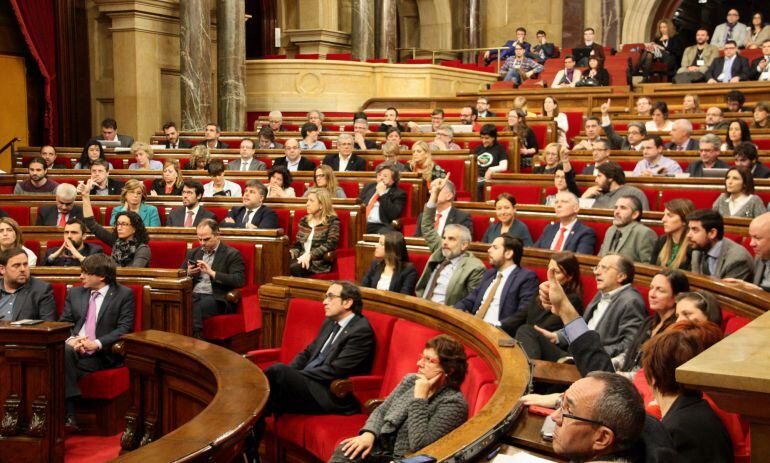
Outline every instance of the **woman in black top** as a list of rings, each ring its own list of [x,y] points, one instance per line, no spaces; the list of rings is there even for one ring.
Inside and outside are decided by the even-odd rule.
[[[416,269],[409,259],[403,235],[399,232],[389,231],[380,236],[378,243],[374,251],[374,261],[362,280],[362,286],[372,288],[400,293],[409,295],[413,294],[417,279],[417,273]]]
[[[184,179],[178,161],[173,159],[169,159],[164,162],[164,166],[162,172],[162,178],[156,179],[153,181],[150,193],[151,196],[167,195],[174,196],[181,195]]]
[[[662,223],[664,232],[659,238],[655,244],[651,255],[650,264],[657,265],[664,267],[685,270],[690,270],[692,249],[690,248],[687,236],[687,222],[686,217],[696,209],[694,203],[688,198],[675,198],[665,203]]]
[[[511,132],[518,137],[520,145],[519,149],[522,167],[527,167],[531,166],[531,158],[539,152],[539,147],[538,142],[533,130],[526,124],[526,112],[522,109],[512,109],[508,114],[508,125],[505,131]]]
[[[651,43],[645,44],[645,50],[642,54],[639,66],[644,78],[645,82],[649,80],[654,62],[661,62],[665,64],[668,76],[673,77],[678,67],[681,62],[685,47],[685,44],[680,35],[678,35],[675,27],[671,19],[663,19],[658,22],[658,29],[655,40]]]
[[[579,87],[584,86],[610,86],[610,79],[608,71],[604,68],[603,63],[598,57],[593,56],[589,58],[588,67],[583,73],[580,81],[575,85]]]

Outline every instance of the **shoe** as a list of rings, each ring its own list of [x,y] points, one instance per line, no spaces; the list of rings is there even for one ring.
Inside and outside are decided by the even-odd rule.
[[[65,418],[65,434],[73,434],[79,432],[80,429],[78,425],[74,415],[68,414]]]

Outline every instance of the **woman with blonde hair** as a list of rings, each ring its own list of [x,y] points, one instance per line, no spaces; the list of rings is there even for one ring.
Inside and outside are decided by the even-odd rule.
[[[150,145],[143,142],[135,142],[131,147],[131,155],[135,157],[135,161],[129,165],[129,170],[162,170],[164,165],[160,162],[152,159],[154,154]]]
[[[323,189],[327,191],[331,197],[341,199],[347,198],[343,189],[339,186],[333,169],[327,165],[323,164],[314,170],[314,188]],[[311,190],[309,189],[304,192],[303,197],[307,197]]]
[[[151,196],[167,195],[176,196],[181,194],[184,180],[178,161],[174,159],[170,159],[165,161],[163,166],[162,177],[153,181],[152,188],[150,192]]]
[[[206,170],[209,162],[210,162],[210,152],[207,146],[203,145],[199,145],[192,148],[189,161],[184,165],[184,170]]]
[[[31,267],[36,265],[37,257],[34,252],[23,245],[23,236],[21,228],[15,220],[9,217],[2,217],[0,220],[0,251],[18,247],[22,248],[27,255],[28,259],[28,265]]]
[[[147,198],[144,185],[142,181],[134,179],[130,179],[125,184],[122,190],[121,197],[121,201],[122,205],[113,208],[110,221],[110,225],[115,225],[116,218],[120,212],[127,211],[137,213],[146,227],[157,227],[161,226],[157,208],[145,203]]]
[[[427,184],[436,179],[446,177],[446,171],[432,160],[430,146],[424,141],[416,141],[412,147],[412,157],[407,166],[409,171],[419,173]]]
[[[297,226],[296,240],[290,251],[290,271],[292,276],[300,276],[305,277],[321,273],[329,273],[332,268],[332,262],[325,258],[326,253],[336,250],[340,236],[340,221],[333,209],[331,196],[327,190],[319,188],[311,188],[308,193],[306,206],[307,214],[301,218]]]
[[[695,205],[690,199],[682,198],[675,198],[665,203],[662,221],[664,233],[660,236],[653,249],[650,262],[651,264],[674,269],[691,270],[691,250],[687,236],[687,222],[686,217],[696,209]]]

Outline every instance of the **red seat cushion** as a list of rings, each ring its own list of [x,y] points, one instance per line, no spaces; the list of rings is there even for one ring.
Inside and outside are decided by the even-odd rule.
[[[471,217],[473,225],[473,241],[481,241],[486,231],[490,225],[494,222],[494,218],[489,216],[475,215]]]
[[[234,314],[217,315],[203,320],[203,330],[202,335],[204,339],[215,340],[224,340],[246,331],[243,314],[238,313]]]
[[[449,174],[458,192],[467,192],[469,185],[466,185],[465,178],[465,161],[461,159],[453,160],[444,159],[434,161]]]
[[[150,268],[178,269],[183,263],[187,250],[187,243],[183,241],[150,241],[149,244],[151,251],[151,255]]]
[[[328,461],[337,446],[343,439],[356,436],[365,423],[368,416],[364,414],[357,414],[352,416],[338,415],[324,415],[318,416],[300,415],[303,419],[304,443],[304,447],[315,456],[322,461]]]
[[[409,258],[411,262],[415,267],[417,271],[418,275],[421,275],[431,255],[427,253],[410,253]]]
[[[678,198],[689,199],[693,201],[697,209],[711,209],[715,200],[720,196],[722,190],[713,190],[701,188],[697,190],[697,195],[694,190],[676,189],[665,189],[661,191],[660,210],[663,210],[665,203],[673,199]]]
[[[284,363],[290,363],[296,355],[315,339],[319,329],[325,318],[322,302],[296,298],[290,301],[285,323],[284,334],[279,354],[278,361]]]
[[[129,370],[125,367],[118,367],[94,372],[82,377],[78,382],[83,398],[98,399],[113,399],[129,389]]]

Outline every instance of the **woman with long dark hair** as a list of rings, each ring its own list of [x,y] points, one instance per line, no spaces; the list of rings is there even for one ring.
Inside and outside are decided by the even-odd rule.
[[[686,217],[696,209],[694,204],[691,200],[684,198],[675,198],[665,203],[662,222],[664,232],[658,239],[652,251],[650,264],[671,268],[677,268],[683,270],[690,270],[691,250],[687,236],[687,222]]]
[[[104,154],[104,148],[97,140],[90,140],[84,147],[80,158],[74,167],[74,169],[81,169],[90,170],[92,162],[97,160],[97,159],[106,161]],[[114,169],[110,162],[110,170]]]
[[[404,237],[400,232],[390,231],[381,235],[374,251],[374,261],[362,280],[362,286],[411,295],[413,294],[417,279],[417,270],[409,260]]]
[[[755,194],[754,183],[752,175],[748,169],[738,166],[733,166],[725,173],[725,192],[718,197],[715,201],[712,208],[724,217],[736,217],[753,218],[763,214],[766,210],[764,203],[760,197]]]

